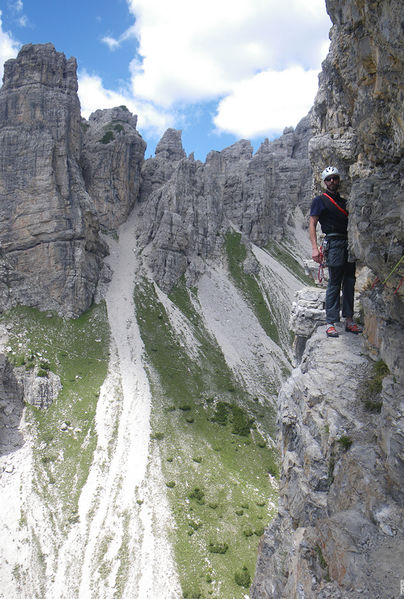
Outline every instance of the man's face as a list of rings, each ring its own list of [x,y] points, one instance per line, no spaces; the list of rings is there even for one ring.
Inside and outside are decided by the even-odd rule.
[[[338,175],[332,175],[327,177],[324,181],[328,191],[335,192],[337,191],[340,183],[340,179]]]

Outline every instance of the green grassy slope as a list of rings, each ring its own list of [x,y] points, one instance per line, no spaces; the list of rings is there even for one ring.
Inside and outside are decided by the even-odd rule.
[[[188,291],[182,283],[169,296],[185,317],[199,345],[198,359],[192,359],[173,328],[163,305],[159,301],[152,285],[144,281],[137,285],[135,293],[136,309],[147,356],[151,366],[150,375],[153,386],[153,443],[158,443],[161,452],[164,476],[176,526],[172,536],[184,597],[216,597],[222,599],[242,598],[247,591],[249,576],[253,578],[258,544],[263,528],[275,512],[276,489],[271,487],[268,473],[277,474],[276,457],[257,432],[255,423],[259,421],[267,430],[273,427],[274,413],[270,410],[265,411],[247,391],[239,386],[226,364],[220,349],[205,329],[200,317],[193,307]]]

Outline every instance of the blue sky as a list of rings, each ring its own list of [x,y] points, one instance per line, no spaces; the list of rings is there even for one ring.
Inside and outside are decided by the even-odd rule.
[[[87,119],[93,110],[125,104],[138,118],[138,129],[147,143],[146,157],[152,155],[157,142],[168,127],[181,128],[184,147],[187,153],[194,152],[196,158],[203,160],[211,149],[220,150],[240,139],[250,139],[255,150],[264,139],[277,137],[288,126],[295,126],[311,107],[317,89],[318,73],[328,48],[328,33],[331,25],[323,0],[194,0],[72,0],[65,2],[54,0],[0,0],[0,71],[2,75],[4,60],[15,57],[23,44],[52,42],[57,50],[78,60],[79,95],[83,114]]]

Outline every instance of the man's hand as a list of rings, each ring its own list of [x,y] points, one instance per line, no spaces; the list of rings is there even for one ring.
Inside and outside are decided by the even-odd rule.
[[[320,263],[321,263],[321,254],[319,250],[319,248],[313,248],[312,251],[312,258],[315,262]]]

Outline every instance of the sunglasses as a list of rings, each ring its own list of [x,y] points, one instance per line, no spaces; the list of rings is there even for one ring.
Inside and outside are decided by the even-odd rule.
[[[325,179],[326,182],[335,181],[339,181],[339,176],[330,176]]]

